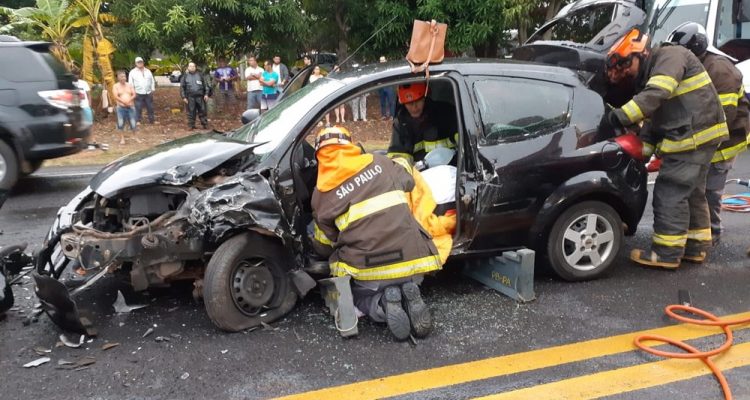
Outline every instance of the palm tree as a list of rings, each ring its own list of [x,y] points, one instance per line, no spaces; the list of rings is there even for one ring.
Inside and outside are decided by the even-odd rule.
[[[0,28],[0,33],[12,33],[12,30],[22,26],[31,26],[41,31],[43,37],[53,43],[51,50],[54,55],[69,68],[73,68],[73,62],[69,52],[68,47],[71,31],[77,27],[76,22],[81,15],[81,8],[70,4],[68,0],[36,0],[36,7],[25,7],[18,9],[3,8],[0,12],[9,16],[11,23]]]
[[[104,85],[109,90],[115,82],[115,76],[112,68],[111,57],[115,50],[114,45],[104,36],[103,23],[113,23],[117,21],[112,14],[101,12],[102,4],[102,0],[74,0],[74,4],[82,11],[83,15],[75,22],[76,26],[87,28],[83,38],[83,53],[82,78],[90,82],[95,82],[94,69],[95,60],[98,65]]]

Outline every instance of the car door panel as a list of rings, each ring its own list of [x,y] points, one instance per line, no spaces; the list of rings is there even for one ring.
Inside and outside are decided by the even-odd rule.
[[[558,164],[567,150],[576,148],[576,134],[569,125],[573,89],[562,85],[525,79],[493,77],[482,77],[473,82],[474,93],[482,122],[483,138],[478,141],[478,152],[483,176],[477,187],[476,217],[477,221],[477,235],[470,248],[479,251],[525,244],[528,229],[532,224],[546,197],[567,174]]]

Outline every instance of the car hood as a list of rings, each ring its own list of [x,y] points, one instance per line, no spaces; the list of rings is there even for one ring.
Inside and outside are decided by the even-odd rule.
[[[255,143],[248,143],[227,137],[217,133],[209,133],[192,135],[159,145],[154,148],[130,154],[107,165],[90,181],[90,188],[103,197],[111,197],[124,190],[156,184],[175,185],[183,185],[219,166],[230,159],[251,153],[253,148],[261,144]]]

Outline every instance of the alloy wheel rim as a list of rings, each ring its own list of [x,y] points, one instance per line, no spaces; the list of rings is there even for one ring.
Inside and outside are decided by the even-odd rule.
[[[0,181],[4,180],[5,177],[7,173],[7,163],[4,157],[3,158],[1,154],[0,157]]]
[[[593,213],[588,213],[577,218],[567,226],[564,232],[564,237],[561,244],[565,261],[573,268],[579,271],[590,271],[599,267],[611,258],[614,247],[614,230],[609,221],[601,215]]]

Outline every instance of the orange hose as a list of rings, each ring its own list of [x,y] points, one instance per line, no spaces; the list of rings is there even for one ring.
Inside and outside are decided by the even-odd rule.
[[[726,210],[738,212],[750,212],[750,196],[742,194],[734,195],[723,196],[722,200],[727,199],[734,199],[744,201],[744,204],[727,204],[722,202],[721,208]]]
[[[725,377],[721,371],[710,358],[729,349],[733,341],[733,334],[730,326],[750,323],[750,318],[730,320],[724,320],[706,311],[693,307],[681,305],[670,305],[665,308],[665,313],[671,318],[684,323],[705,326],[714,326],[721,327],[725,334],[726,340],[722,345],[715,349],[708,351],[701,351],[684,342],[659,335],[639,335],[634,340],[635,346],[648,353],[666,358],[687,359],[700,359],[713,373],[721,386],[726,400],[732,400],[732,394]],[[680,353],[657,350],[642,343],[644,341],[657,341],[673,345],[686,351],[688,353]],[[705,318],[706,319],[697,319],[676,314],[675,311],[680,311]]]

